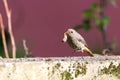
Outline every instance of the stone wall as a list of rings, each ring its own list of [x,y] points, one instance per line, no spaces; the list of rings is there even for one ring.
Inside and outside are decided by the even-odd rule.
[[[40,58],[28,58],[10,59],[0,59],[0,80],[109,80],[120,80],[120,56],[98,56],[94,57],[58,57]]]

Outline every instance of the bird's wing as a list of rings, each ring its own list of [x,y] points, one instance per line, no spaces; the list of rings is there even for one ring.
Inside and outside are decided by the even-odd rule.
[[[78,39],[78,41],[80,41],[82,43],[87,47],[88,47],[86,41],[83,39]]]
[[[80,34],[79,35],[77,35],[77,37],[76,37],[78,41],[79,41],[84,44],[86,47],[88,47],[86,41],[84,39]],[[78,37],[79,36],[79,37]]]

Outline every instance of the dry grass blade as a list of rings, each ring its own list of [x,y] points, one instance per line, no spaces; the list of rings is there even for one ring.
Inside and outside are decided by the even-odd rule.
[[[29,51],[27,45],[26,44],[26,40],[23,40],[23,45],[25,52],[26,57],[28,54],[29,56]]]
[[[12,24],[11,19],[11,12],[8,6],[7,1],[8,0],[3,0],[6,12],[8,19],[8,27],[11,40],[12,48],[13,59],[14,58],[16,58],[16,46],[14,36],[13,35],[12,26],[11,22]]]
[[[7,46],[5,35],[4,25],[3,22],[2,15],[0,13],[0,24],[2,37],[4,49],[6,59],[7,58],[9,58]]]

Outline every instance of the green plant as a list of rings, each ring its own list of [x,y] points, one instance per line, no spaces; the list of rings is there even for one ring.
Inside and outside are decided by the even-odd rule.
[[[108,17],[105,13],[105,10],[106,6],[110,3],[114,6],[116,6],[116,0],[100,0],[99,2],[95,2],[91,4],[90,8],[86,9],[82,12],[82,19],[83,17],[82,23],[77,25],[73,27],[75,30],[84,29],[86,31],[92,30],[91,29],[91,22],[95,23],[94,24],[97,28],[102,34],[103,40],[104,48],[110,48],[110,45],[108,39],[107,32],[108,24],[110,20],[109,15]]]

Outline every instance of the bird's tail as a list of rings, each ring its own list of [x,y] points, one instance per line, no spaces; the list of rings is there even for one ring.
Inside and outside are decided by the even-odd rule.
[[[89,55],[93,57],[94,56],[91,50],[86,47],[85,47],[84,51],[88,53]]]

